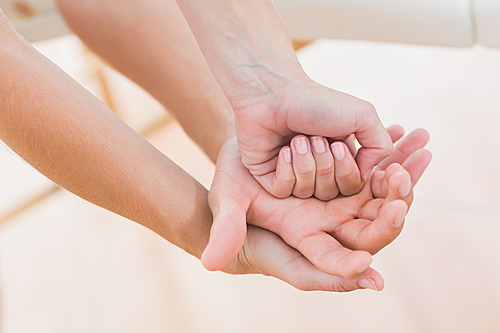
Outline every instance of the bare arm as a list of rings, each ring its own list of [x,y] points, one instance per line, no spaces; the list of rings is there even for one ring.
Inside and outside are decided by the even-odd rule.
[[[355,157],[362,176],[373,166],[389,155],[394,150],[389,136],[371,104],[346,94],[325,87],[313,81],[306,75],[295,56],[289,36],[270,0],[245,1],[241,0],[177,0],[188,22],[213,73],[230,102],[235,113],[236,132],[244,164],[267,191],[276,196],[274,182],[280,149],[296,134],[319,135],[341,141],[354,133],[362,147]]]
[[[120,120],[113,112],[22,39],[9,25],[4,16],[0,14],[0,84],[2,88],[0,95],[0,138],[29,163],[60,186],[91,202],[135,221],[153,230],[163,237],[194,255],[200,256],[207,242],[212,218],[206,201],[207,191],[199,184]]]
[[[28,162],[59,185],[87,200],[146,226],[174,244],[199,258],[208,241],[212,217],[207,202],[207,191],[120,120],[105,106],[56,66],[37,52],[14,31],[0,12],[0,84],[2,88],[0,95],[0,138]],[[234,274],[257,273],[275,276],[301,289],[338,291],[352,290],[362,288],[364,284],[323,273],[305,260],[295,260],[301,255],[288,246],[277,236],[260,228],[250,227],[244,248],[237,257],[228,264],[224,270]],[[294,271],[287,269],[292,261],[294,265]]]
[[[222,144],[234,135],[233,113],[230,105],[212,74],[181,11],[174,0],[161,1],[141,0],[90,0],[86,1],[58,0],[58,4],[69,25],[91,49],[118,70],[140,85],[165,106],[178,119],[185,130],[205,151],[214,162]]]

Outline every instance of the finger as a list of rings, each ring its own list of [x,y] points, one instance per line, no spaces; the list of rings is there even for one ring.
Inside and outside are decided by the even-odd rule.
[[[372,258],[370,254],[364,251],[352,251],[342,246],[337,240],[327,233],[322,232],[317,234],[311,235],[306,237],[301,240],[297,248],[312,264],[322,271],[328,274],[341,276],[350,279],[360,278],[367,270],[372,262]]]
[[[432,154],[428,150],[424,149],[419,149],[412,154],[407,158],[405,160],[402,165],[409,173],[412,181],[412,186],[415,186],[418,181],[419,180],[430,163],[432,159]]]
[[[409,174],[399,164],[395,163],[388,167],[385,171],[377,170],[374,173],[371,179],[373,196],[375,199],[368,202],[364,205],[360,212],[359,217],[365,219],[373,220],[378,217],[380,208],[387,203],[396,200],[404,200],[409,207],[413,200],[413,193]]]
[[[363,179],[367,171],[392,154],[394,148],[390,137],[387,131],[381,122],[373,105],[367,102],[364,102],[363,106],[357,108],[356,122],[357,128],[355,134],[356,138],[362,147],[358,151],[356,157],[356,161]]]
[[[419,149],[406,158],[402,166],[410,175],[412,187],[414,187],[432,160],[432,155],[427,149]],[[394,172],[397,171],[397,164],[393,164],[386,168],[385,172],[381,170],[376,170],[372,179],[372,190],[374,197],[378,198],[387,196],[388,192],[388,185],[385,178],[386,171]]]
[[[394,144],[395,143],[403,137],[405,132],[403,128],[399,125],[393,125],[389,127],[388,126],[387,130],[391,138],[391,140]]]
[[[423,129],[418,129],[412,132],[399,143],[395,148],[393,154],[381,162],[378,166],[379,169],[384,170],[388,166],[395,163],[403,164],[406,159],[412,154],[419,149],[423,148],[428,142],[430,138],[428,132]]]
[[[356,163],[345,144],[341,142],[334,142],[331,146],[335,161],[335,177],[339,190],[343,195],[348,196],[358,193],[361,189],[363,183],[361,179],[360,172]]]
[[[385,177],[385,176],[387,169],[384,171],[377,168],[376,168],[374,172],[372,177],[371,184],[372,193],[374,198],[386,198],[388,193],[388,188],[387,181]]]
[[[280,156],[278,154],[269,161],[268,160],[268,165],[273,165],[272,170],[266,171],[266,173],[262,174],[258,174],[253,172],[256,171],[251,168],[248,168],[248,169],[252,175],[257,181],[267,192],[272,194],[273,188],[273,183],[276,176],[275,173]]]
[[[386,179],[388,186],[388,194],[386,198],[386,202],[388,202],[401,199],[405,201],[410,205],[413,197],[411,180],[410,175],[403,167],[396,164],[392,164],[394,165],[389,166],[391,172],[386,172]]]
[[[349,150],[352,156],[356,156],[357,150],[357,149],[355,141],[355,136],[354,134],[350,134],[345,140],[342,141],[345,143]]]
[[[376,198],[366,202],[359,212],[358,217],[360,219],[372,221],[378,218],[381,207],[385,204],[385,198]]]
[[[319,199],[324,201],[328,201],[338,196],[339,192],[335,179],[334,168],[334,163],[333,156],[329,147],[328,141],[323,137],[314,136],[310,138],[310,142],[313,149],[313,154],[316,164],[316,175],[314,196]]]
[[[291,195],[296,181],[292,165],[292,155],[290,147],[287,146],[282,148],[280,152],[278,157],[278,161],[276,169],[271,186],[270,193],[278,198],[285,198]]]
[[[275,277],[291,285],[300,290],[307,291],[319,290],[335,292],[346,292],[358,289],[370,289],[378,291],[384,289],[384,282],[382,276],[375,269],[370,268],[358,279],[348,279],[338,276],[328,274],[323,272],[316,267],[299,252],[289,246],[278,236],[266,230],[251,226],[249,226],[247,239],[245,245],[245,251],[246,265],[251,267],[246,270],[255,273],[261,273]]]
[[[302,198],[309,198],[314,194],[315,184],[315,179],[316,167],[313,155],[312,154],[310,144],[308,138],[302,135],[298,135],[292,139],[291,144],[293,168],[295,174],[296,182],[292,192],[295,197]]]
[[[411,176],[403,167],[396,163],[394,163],[387,167],[385,171],[377,170],[372,179],[372,191],[375,198],[384,198],[387,202],[402,199],[409,205],[411,205],[413,198]]]
[[[358,219],[350,221],[340,226],[334,231],[333,235],[337,239],[346,247],[350,249],[368,251],[373,255],[389,244],[399,235],[402,229],[405,216],[409,207],[403,200],[396,200],[381,206],[379,210],[368,213],[365,215],[378,215],[373,220],[367,219]]]
[[[227,194],[224,198],[218,198],[209,200],[214,219],[211,229],[209,241],[207,246],[201,257],[202,264],[208,270],[213,271],[223,269],[238,253],[241,249],[245,241],[246,235],[246,213],[237,200]]]

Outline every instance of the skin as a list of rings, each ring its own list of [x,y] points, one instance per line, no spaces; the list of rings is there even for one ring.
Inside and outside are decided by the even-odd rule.
[[[208,66],[200,65],[201,53],[188,39],[194,40],[181,25],[167,24],[176,20],[164,15],[165,3],[154,1],[143,1],[139,7],[136,1],[120,2],[120,10],[116,10],[117,3],[112,3],[60,1],[60,6],[74,29],[102,56],[150,91],[179,118],[190,134],[198,140],[205,140],[203,147],[212,157],[218,153],[222,144],[229,138],[232,130],[220,125],[229,123],[233,113],[221,91],[219,95],[213,85],[217,83],[214,79],[205,77],[209,71]],[[354,280],[326,273],[316,267],[300,253],[270,231],[250,225],[243,241],[244,245],[231,254],[231,242],[212,247],[223,253],[230,253],[232,259],[219,266],[227,272],[236,274],[259,273],[275,276],[303,290],[345,291],[363,288],[381,289],[382,285],[377,273],[368,268]],[[156,179],[156,186],[162,189],[162,194],[147,188],[141,190],[148,192],[148,196],[140,200],[157,203],[149,210],[137,210],[135,220],[157,232],[168,240],[199,257],[207,243],[212,217],[206,205],[206,192],[199,185],[185,186],[193,180],[171,172],[165,165],[158,166],[163,172],[163,178]],[[275,198],[262,191],[253,197],[260,205],[253,205],[249,213],[253,223],[258,224],[259,215],[269,211],[259,211],[258,206],[268,209],[273,207]],[[97,10],[96,5],[102,15],[95,13],[96,21],[85,20],[85,10]],[[212,117],[215,128],[193,124],[195,120],[203,121]],[[134,201],[138,183],[131,182],[128,200]],[[157,179],[176,180],[174,191],[164,187],[165,183]],[[127,22],[143,22],[144,30],[131,29]],[[170,201],[173,192],[184,200],[173,205]],[[152,162],[143,160],[133,174],[137,178],[137,172]],[[142,214],[157,214],[162,217],[153,222]],[[220,222],[220,211],[212,203],[212,207],[217,217],[216,222]],[[90,198],[104,189],[92,187]],[[363,260],[369,254],[368,249],[360,249]],[[109,184],[116,185],[113,181],[116,174],[109,173]],[[130,145],[135,146],[129,142],[121,142],[121,150]],[[168,93],[172,86],[181,89],[175,93]],[[230,229],[221,235],[220,240],[231,234]],[[211,233],[211,242],[218,239],[217,233]],[[126,38],[119,36],[123,30],[129,32]],[[231,163],[234,163],[237,150],[233,150]],[[313,203],[311,208],[322,209],[319,204]],[[210,249],[204,257],[210,263]],[[125,162],[118,159],[116,169]],[[204,94],[202,89],[207,89],[214,94]],[[364,209],[375,213],[380,208]],[[137,16],[136,11],[140,6],[142,15]],[[137,50],[143,50],[140,56],[136,55]],[[242,170],[235,163],[234,170]],[[170,215],[173,208],[178,215]],[[195,99],[201,90],[201,98]],[[361,200],[354,205],[359,208]],[[153,26],[158,29],[151,33]],[[185,50],[179,54],[178,48]],[[176,38],[168,37],[175,33]],[[294,209],[295,202],[289,206]],[[175,234],[169,230],[178,230]],[[344,224],[339,220],[334,223]],[[390,216],[384,220],[391,220]]]
[[[234,135],[234,115],[230,104],[212,74],[184,17],[175,1],[108,0],[104,2],[96,0],[77,2],[66,0],[59,0],[58,5],[73,31],[96,53],[114,67],[148,91],[170,111],[182,125],[186,132],[206,153],[215,162],[220,148],[225,141]],[[322,200],[330,200],[338,195],[337,184],[327,172],[322,172],[323,165],[318,165],[319,175],[312,183],[304,184],[300,166],[294,162],[295,173],[285,175],[285,185],[280,170],[271,174],[273,179],[270,183],[272,195],[283,198],[292,194],[305,198],[313,195]],[[358,193],[362,185],[361,179],[355,184],[350,178],[347,183],[354,188],[349,191],[342,186],[343,194]],[[345,140],[354,151],[354,137],[350,136],[350,140]],[[314,158],[321,162],[321,157],[315,154]],[[294,148],[294,157],[298,154]],[[87,18],[92,17],[91,23]],[[140,30],[136,29],[139,24]]]
[[[213,0],[176,0],[189,24],[214,75],[231,104],[235,118],[237,139],[241,150],[243,163],[260,184],[270,193],[278,197],[284,197],[288,189],[274,184],[280,149],[298,134],[322,136],[335,141],[347,139],[354,134],[362,147],[356,155],[361,177],[372,167],[391,154],[393,147],[389,135],[380,121],[373,106],[367,102],[346,94],[325,87],[313,81],[306,75],[295,56],[290,38],[270,0],[247,1]],[[300,179],[297,188],[292,191],[294,195],[305,198],[315,193],[302,188],[301,184],[311,182],[314,177],[311,172],[309,179]]]
[[[411,179],[419,179],[431,159],[430,153],[422,147],[428,142],[428,134],[422,129],[411,134],[397,146],[397,154],[385,163],[392,162],[385,170],[378,169],[373,171],[359,194],[349,197],[342,197],[326,202],[312,198],[304,200],[292,197],[284,199],[277,199],[265,192],[241,164],[239,152],[234,141],[226,143],[221,152],[217,166],[216,173],[209,197],[209,201],[214,218],[209,244],[202,257],[205,268],[214,270],[222,268],[237,253],[244,241],[247,222],[269,230],[278,235],[289,245],[301,252],[303,256],[323,272],[351,279],[356,279],[365,274],[378,274],[369,269],[371,256],[394,240],[401,231],[403,220],[413,199]],[[397,127],[392,131],[396,141],[401,128]],[[381,281],[381,276],[377,275],[376,281]]]
[[[291,144],[282,148],[279,155],[276,170],[272,184],[275,196],[279,198],[285,198],[291,195],[301,198],[308,198],[312,196],[324,201],[332,200],[340,194],[348,196],[358,193],[361,189],[363,184],[359,170],[349,147],[342,141],[335,142],[330,145],[326,138],[317,136],[307,137],[299,134],[291,140]],[[289,150],[291,155],[288,161],[285,155]],[[303,149],[301,153],[299,146]]]

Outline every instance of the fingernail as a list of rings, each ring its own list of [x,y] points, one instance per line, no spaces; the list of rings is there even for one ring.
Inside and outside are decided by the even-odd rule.
[[[331,147],[332,147],[332,151],[336,160],[342,160],[345,156],[345,151],[342,143],[333,143]]]
[[[321,137],[312,137],[311,139],[313,148],[316,153],[324,153],[326,150],[325,142],[323,138]]]
[[[373,290],[375,291],[379,291],[378,290],[376,286],[374,281],[370,279],[360,279],[358,283],[360,287]]]
[[[407,178],[403,184],[399,187],[398,191],[401,197],[405,197],[409,195],[411,190],[411,183],[409,178]]]
[[[283,151],[283,156],[285,160],[287,163],[291,163],[292,156],[291,155],[291,149],[289,148],[285,148]]]
[[[296,149],[299,154],[306,154],[308,151],[308,143],[306,138],[302,137],[296,139],[294,143]]]
[[[406,214],[406,212],[405,212],[403,213],[402,213],[396,217],[393,223],[394,227],[398,228],[403,224]]]

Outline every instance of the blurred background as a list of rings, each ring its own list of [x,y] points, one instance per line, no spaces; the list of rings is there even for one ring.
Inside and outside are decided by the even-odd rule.
[[[385,125],[400,124],[408,131],[421,127],[430,131],[433,161],[416,188],[416,199],[400,237],[375,257],[373,266],[385,276],[386,288],[381,292],[361,291],[345,294],[299,291],[276,279],[260,276],[233,276],[205,271],[200,262],[143,227],[88,203],[54,185],[34,170],[0,142],[0,333],[31,332],[500,332],[500,326],[500,110],[500,5],[495,1],[440,0],[409,1],[276,0],[275,4],[300,49],[297,55],[307,73],[315,80],[325,85],[370,101],[375,105]],[[85,48],[65,27],[51,1],[0,1],[0,6],[18,30],[39,50],[111,107],[121,118],[208,188],[215,169],[208,158],[194,145],[164,108],[138,87],[105,65]]]

